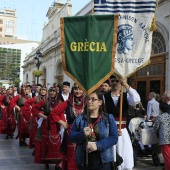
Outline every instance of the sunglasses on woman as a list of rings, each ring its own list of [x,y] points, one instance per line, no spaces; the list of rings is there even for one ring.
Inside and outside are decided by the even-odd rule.
[[[111,82],[113,83],[114,82],[118,83],[119,81],[120,80],[116,80],[112,79]]]

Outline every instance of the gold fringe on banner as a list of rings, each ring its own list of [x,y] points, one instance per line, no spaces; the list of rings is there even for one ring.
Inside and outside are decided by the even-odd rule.
[[[156,11],[158,6],[158,2],[156,5],[155,14],[154,12],[154,17],[153,17],[151,26],[150,31],[155,31],[157,27],[156,24]]]
[[[142,68],[150,64],[150,58],[146,63],[139,67],[133,72],[128,75],[127,78],[129,77],[136,72]]]
[[[142,68],[148,65],[149,63],[150,65],[150,58],[148,61],[141,66],[137,68],[125,78],[128,78],[133,74]],[[121,75],[120,75],[114,72],[113,75],[117,78],[121,78],[123,76]]]

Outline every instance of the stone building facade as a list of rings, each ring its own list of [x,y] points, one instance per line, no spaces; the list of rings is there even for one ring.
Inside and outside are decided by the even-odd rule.
[[[22,66],[24,70],[24,83],[30,82],[30,84],[36,84],[36,79],[37,79],[33,74],[33,70],[37,70],[35,62],[35,60],[37,49],[38,51],[39,49],[42,54],[41,62],[39,70],[41,70],[43,74],[39,77],[39,83],[48,87],[52,86],[55,82],[55,84],[60,84],[64,81],[62,80],[69,81],[73,84],[73,81],[70,79],[64,74],[61,60],[61,56],[60,39],[61,41],[60,34],[60,17],[63,17],[72,16],[72,5],[68,0],[68,3],[64,4],[58,2],[53,4],[49,9],[47,13],[47,16],[49,20],[47,24],[44,24],[42,42],[40,46],[29,54],[25,59],[24,61],[24,65]]]

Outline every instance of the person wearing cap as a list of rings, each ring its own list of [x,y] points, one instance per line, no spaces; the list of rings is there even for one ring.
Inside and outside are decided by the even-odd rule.
[[[140,101],[140,97],[137,91],[128,85],[124,77],[120,78],[119,79],[112,75],[110,78],[111,91],[108,93],[104,95],[105,99],[105,103],[106,111],[109,113],[113,114],[116,120],[119,120],[120,108],[120,99],[121,87],[124,86],[126,90],[126,92],[123,92],[123,100],[122,113],[124,121],[128,121],[128,105],[135,106],[137,102],[138,104]],[[127,126],[128,126],[128,122],[127,122]]]
[[[63,83],[62,92],[60,93],[58,97],[59,101],[59,103],[63,102],[67,100],[70,100],[72,97],[71,93],[69,92],[70,90],[70,83],[66,81],[64,82]]]
[[[21,87],[20,92],[19,92],[21,96],[25,96],[25,91],[26,85],[21,85]]]
[[[49,94],[46,100],[41,100],[37,103],[33,105],[32,110],[32,115],[36,115],[40,118],[37,123],[38,123],[38,127],[35,139],[35,150],[34,163],[40,164],[44,164],[45,165],[45,169],[49,169],[49,164],[55,164],[55,170],[61,170],[60,163],[62,163],[62,168],[63,166],[64,168],[64,163],[63,163],[65,159],[62,153],[60,152],[61,138],[59,133],[61,125],[65,128],[67,128],[67,126],[64,115],[62,113],[55,123],[51,115],[51,110],[57,106],[58,102],[57,96],[58,96],[56,85],[49,88]]]
[[[29,125],[31,117],[31,116],[30,112],[25,112],[23,108],[24,108],[24,105],[27,100],[31,98],[30,94],[31,92],[31,86],[29,85],[24,87],[26,88],[24,89],[25,93],[26,94],[21,95],[21,94],[18,95],[13,98],[12,99],[10,102],[11,108],[16,110],[15,111],[17,116],[18,132],[18,136],[16,138],[20,137],[19,138],[19,145],[20,147],[24,146],[28,146],[28,145],[25,140],[27,139],[25,138],[29,138]]]
[[[6,94],[7,93],[7,89],[5,88],[2,89],[2,94]]]
[[[31,85],[27,85],[26,88],[27,90],[28,88],[30,92],[28,93],[28,90],[26,94],[27,95],[28,95],[30,99],[31,98],[33,97],[32,88],[32,86]]]
[[[2,110],[0,108],[0,128],[1,126],[1,124],[2,120],[1,122],[2,116]],[[2,94],[2,89],[0,87],[0,99]],[[0,130],[1,131],[1,129]],[[0,133],[1,133],[1,132],[0,132]]]
[[[0,88],[0,97],[2,94],[2,88]]]
[[[133,156],[133,150],[129,136],[127,131],[125,127],[128,127],[128,121],[129,123],[128,116],[128,105],[135,106],[137,102],[138,104],[140,101],[140,97],[137,91],[128,85],[124,77],[118,78],[116,78],[113,74],[110,78],[111,91],[108,93],[104,95],[105,99],[105,104],[106,112],[112,114],[117,122],[117,124],[119,123],[120,107],[120,100],[121,88],[123,85],[126,90],[126,92],[123,92],[122,111],[122,128],[123,129],[119,130],[119,135],[122,135],[122,139],[123,137],[125,141],[126,139],[126,147],[124,143],[119,140],[118,145],[120,149],[119,154],[123,157],[124,161],[122,165],[122,168],[125,169],[132,169],[133,165],[134,167]],[[131,155],[132,157],[129,156]]]
[[[73,123],[76,118],[77,117],[83,113],[85,108],[86,103],[86,99],[83,90],[76,84],[74,84],[71,91],[72,91],[72,95],[73,94],[71,99],[61,103],[62,104],[57,105],[51,112],[51,116],[52,115],[54,121],[57,122],[60,116],[64,111],[64,115],[65,114],[68,126],[68,128],[63,139],[62,146],[61,148],[64,154],[66,155],[67,159],[67,170],[78,170],[78,168],[75,161],[75,155],[76,145],[70,142],[71,141],[67,138],[70,133],[71,128]]]
[[[14,96],[13,95],[13,88],[11,85],[8,90],[6,94],[5,95],[1,95],[0,98],[0,105],[2,114],[2,118],[1,127],[0,126],[1,132],[2,134],[6,134],[6,139],[13,138],[13,134],[15,130],[16,126],[16,124],[12,108],[11,107],[10,103]]]
[[[63,83],[62,90],[60,94],[58,96],[58,104],[59,104],[65,101],[70,100],[68,101],[72,100],[72,93],[68,92],[70,91],[70,83],[66,81],[64,82]],[[60,133],[63,138],[64,134],[64,127],[61,127],[60,132]],[[65,114],[64,117],[65,115],[65,119],[67,119]]]
[[[32,97],[37,96],[39,96],[40,90],[42,86],[41,84],[37,84],[36,88],[37,89],[32,92]]]
[[[14,86],[13,90],[14,96],[17,96],[18,94],[18,87],[16,86]]]
[[[104,94],[108,93],[111,89],[110,85],[109,80],[106,80],[106,81],[102,83],[101,88],[101,92],[105,93]]]
[[[40,89],[40,92],[38,96],[35,96],[27,100],[24,105],[24,112],[29,112],[27,113],[31,114],[30,128],[29,127],[30,133],[29,148],[34,148],[35,146],[35,137],[37,129],[37,121],[39,117],[37,115],[33,115],[31,112],[31,107],[32,109],[33,105],[37,103],[41,100],[46,100],[47,96],[47,90],[46,86],[42,86]],[[33,156],[34,154],[34,150],[32,154]]]

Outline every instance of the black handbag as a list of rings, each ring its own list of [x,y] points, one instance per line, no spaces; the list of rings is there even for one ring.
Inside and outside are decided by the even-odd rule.
[[[119,166],[123,163],[123,159],[116,151],[116,162],[112,161],[111,164],[111,170],[118,170],[118,166]]]
[[[123,162],[123,158],[116,152],[116,162],[113,164],[116,166],[120,166]]]
[[[111,170],[116,170],[114,165],[114,161],[112,161],[111,164]]]

